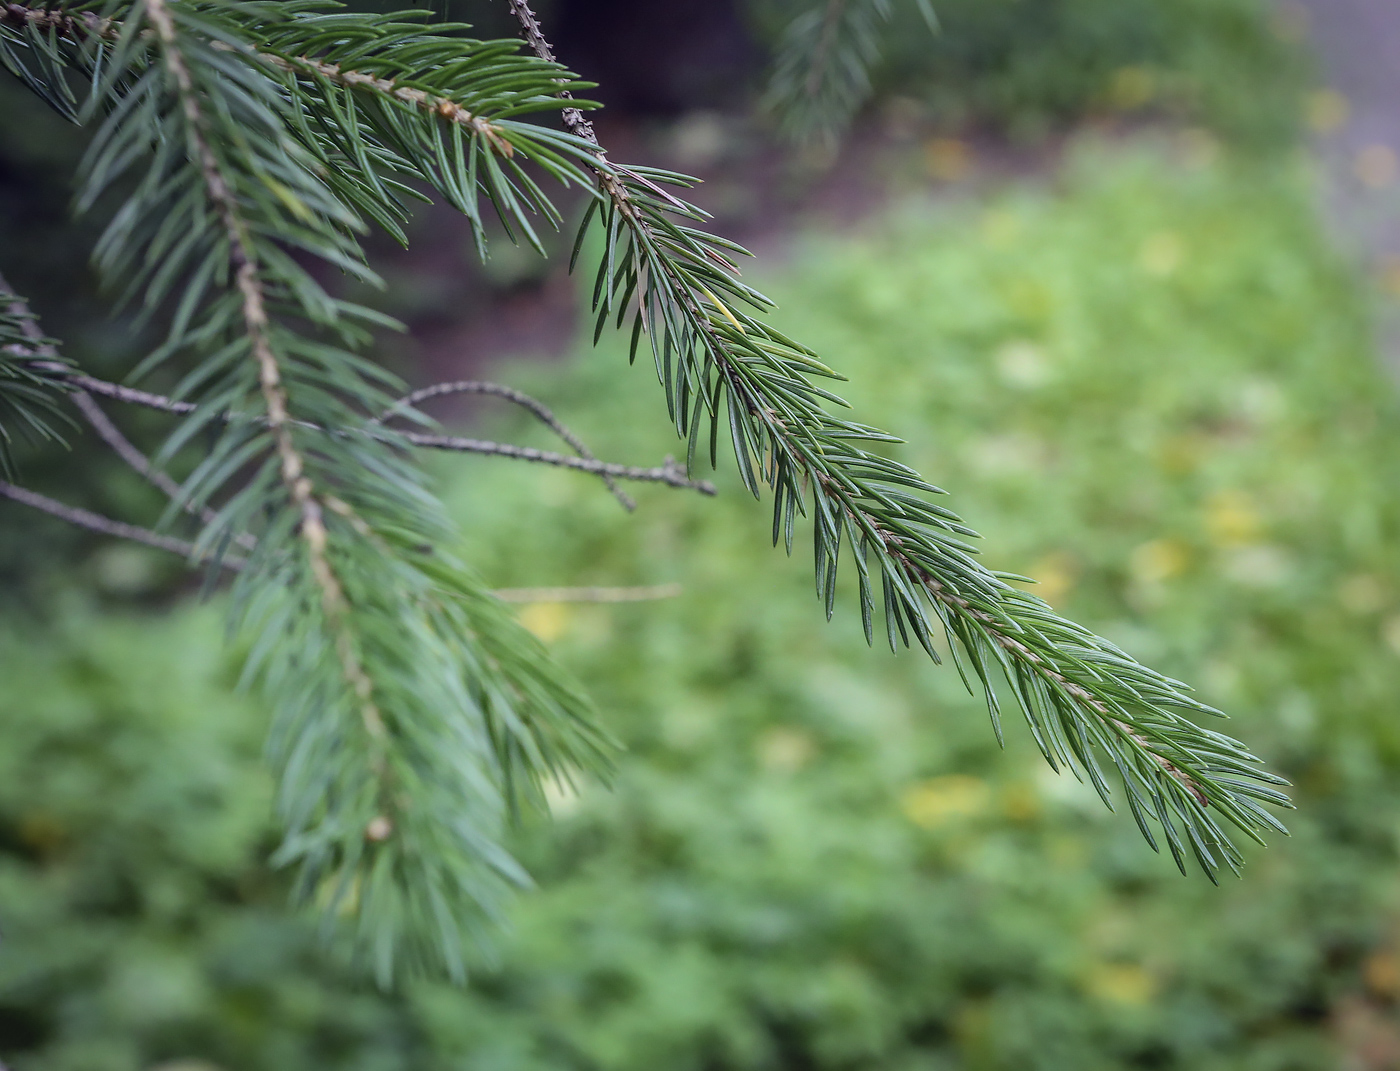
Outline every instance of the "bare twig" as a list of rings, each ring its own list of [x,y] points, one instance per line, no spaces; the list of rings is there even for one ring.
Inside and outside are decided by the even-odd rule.
[[[58,354],[52,345],[44,341],[43,334],[27,305],[13,290],[4,277],[0,274],[0,299],[8,302],[11,314],[21,317],[21,331],[34,343],[31,354],[42,359],[35,367],[65,374],[67,381],[77,389],[72,392],[74,404],[103,441],[127,464],[175,502],[181,500],[181,491],[177,483],[157,467],[121,433],[87,392],[95,386],[100,393],[118,397],[127,394],[140,395],[143,401],[167,402],[158,396],[107,383],[76,372],[58,360]],[[185,511],[197,515],[207,524],[217,516],[210,508],[198,509],[184,502]],[[256,540],[246,532],[235,537],[239,545],[250,550],[256,546]],[[169,403],[170,408],[189,403]]]
[[[87,392],[77,390],[73,395],[74,403],[99,436],[130,466],[173,501],[179,502],[183,511],[198,516],[206,525],[217,520],[217,513],[209,507],[197,507],[183,498],[183,493],[178,483],[155,465],[122,434]],[[233,539],[246,550],[255,549],[257,541],[250,533],[238,533]]]
[[[716,490],[710,481],[688,479],[682,466],[670,458],[663,466],[648,468],[618,464],[485,440],[399,431],[391,433],[386,431],[379,434],[395,437],[421,448],[485,454],[563,467],[615,479],[663,483],[676,488],[696,490],[703,494],[714,495]],[[95,379],[85,375],[71,375],[70,381],[86,390],[126,402],[173,413],[187,413],[196,408],[193,404]],[[362,430],[364,434],[375,434],[372,424]],[[355,434],[355,429],[343,429],[335,434]]]
[[[486,381],[453,381],[440,383],[420,389],[400,399],[387,411],[371,423],[379,423],[388,420],[423,401],[448,394],[465,393],[483,394],[502,398],[528,410],[551,429],[583,459],[591,461],[597,460],[584,443],[556,418],[550,409],[536,399],[511,387]],[[628,512],[636,509],[636,502],[618,487],[610,475],[602,474],[601,479]]]
[[[651,601],[677,597],[682,594],[683,588],[678,582],[660,585],[632,587],[550,587],[498,589],[492,593],[505,602],[521,604],[567,602],[612,603]]]
[[[186,414],[194,412],[197,407],[194,403],[180,401],[156,394],[97,379],[87,375],[70,371],[68,379],[74,386],[91,393],[111,398],[118,401],[177,414]]]
[[[537,449],[468,438],[408,432],[399,432],[401,436],[413,445],[444,450],[492,455],[567,468],[626,480],[663,483],[673,487],[696,490],[711,497],[717,493],[710,481],[689,479],[683,466],[670,457],[659,467],[645,468],[585,459]]]
[[[0,480],[0,496],[49,514],[76,526],[119,538],[133,541],[183,556],[187,559],[198,560],[194,545],[186,541],[156,533],[147,529],[117,521],[78,507],[71,507],[42,495]],[[233,556],[219,558],[219,565],[237,572],[247,563],[244,558]]]

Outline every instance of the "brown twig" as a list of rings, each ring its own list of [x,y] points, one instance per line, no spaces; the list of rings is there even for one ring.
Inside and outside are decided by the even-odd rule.
[[[184,499],[182,489],[170,476],[156,466],[122,434],[86,391],[74,391],[73,397],[74,404],[100,437],[132,468],[173,501],[178,502],[184,511],[199,517],[206,525],[217,520],[217,513],[209,507],[197,507]],[[245,532],[236,535],[233,540],[247,550],[254,550],[258,541],[250,534]]]
[[[29,352],[42,360],[35,362],[35,367],[64,374],[69,384],[78,388],[71,392],[73,403],[101,439],[128,465],[174,501],[181,501],[182,493],[177,483],[157,467],[123,435],[96,403],[86,388],[96,385],[104,394],[112,387],[116,394],[136,393],[145,399],[161,399],[157,396],[120,387],[75,372],[68,366],[57,360],[58,354],[51,344],[46,342],[36,320],[25,301],[19,297],[4,277],[0,273],[0,299],[8,303],[11,314],[20,317],[22,331],[34,345]],[[185,511],[198,516],[207,524],[215,518],[215,512],[208,508],[198,509],[186,502],[181,505]],[[248,533],[240,533],[234,540],[246,549],[253,550],[257,541]]]
[[[399,432],[401,436],[411,444],[423,447],[506,457],[640,482],[657,482],[678,488],[695,490],[708,496],[717,494],[714,485],[708,481],[690,479],[683,466],[670,457],[659,467],[645,468],[585,459],[537,449],[468,438],[408,432]]]
[[[682,489],[691,489],[707,495],[714,495],[716,490],[710,481],[689,479],[681,466],[672,459],[657,467],[630,466],[582,457],[573,457],[553,452],[470,438],[402,431],[395,431],[391,435],[419,448],[492,455],[567,468],[600,476],[640,482],[655,482]],[[166,412],[183,414],[195,411],[196,405],[78,374],[69,374],[69,381],[92,393]],[[324,430],[315,425],[292,422],[315,430]],[[335,434],[354,434],[354,430],[338,430]],[[371,421],[364,434],[373,434]]]
[[[435,384],[415,391],[395,402],[393,406],[370,423],[382,423],[430,398],[459,393],[472,393],[499,397],[526,409],[552,430],[582,458],[591,461],[597,460],[582,441],[557,419],[550,409],[534,398],[509,386],[483,381],[452,381]],[[629,513],[637,508],[635,501],[617,486],[612,476],[604,473],[601,480]]]
[[[198,560],[195,546],[189,542],[157,533],[147,529],[117,521],[78,507],[68,506],[48,497],[0,480],[0,496],[44,512],[74,525],[114,537],[133,541],[183,556],[188,559]],[[219,559],[220,566],[238,572],[246,563],[245,559],[235,556],[226,556]]]

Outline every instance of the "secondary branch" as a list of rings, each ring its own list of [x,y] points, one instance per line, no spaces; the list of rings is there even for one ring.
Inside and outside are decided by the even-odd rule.
[[[499,397],[527,410],[553,431],[583,459],[589,461],[597,460],[583,442],[558,420],[550,409],[536,399],[511,387],[486,381],[452,381],[435,384],[419,389],[400,399],[372,423],[384,422],[430,398],[460,393],[471,393]],[[604,473],[602,477],[604,483],[626,510],[630,512],[636,509],[636,502],[618,487],[611,475]]]
[[[82,508],[69,506],[47,497],[0,480],[0,496],[41,511],[76,526],[107,535],[136,542],[183,556],[187,559],[197,560],[196,549],[192,543],[108,518]],[[243,567],[245,560],[235,556],[224,556],[217,563],[228,570],[237,571]]]

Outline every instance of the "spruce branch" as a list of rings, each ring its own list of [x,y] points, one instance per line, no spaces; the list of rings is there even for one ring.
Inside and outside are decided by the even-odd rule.
[[[1000,734],[996,676],[1004,675],[1047,760],[1088,777],[1107,801],[1111,794],[1096,756],[1102,755],[1119,771],[1128,805],[1153,846],[1150,822],[1157,821],[1179,866],[1189,850],[1209,874],[1241,857],[1212,815],[1217,813],[1253,838],[1279,825],[1258,803],[1284,803],[1273,778],[1236,741],[1197,726],[1183,715],[1217,713],[1190,697],[1184,686],[1154,673],[977,563],[966,540],[975,536],[955,515],[924,497],[941,492],[911,470],[860,445],[896,442],[878,429],[835,418],[823,406],[842,402],[812,380],[837,377],[810,350],[778,333],[756,316],[772,303],[736,279],[739,248],[693,226],[705,214],[664,189],[694,181],[673,173],[614,165],[602,152],[580,109],[564,108],[567,134],[550,139],[511,128],[511,157],[477,134],[470,158],[484,164],[496,206],[523,226],[527,207],[551,217],[538,190],[517,167],[532,158],[562,182],[577,181],[581,165],[593,174],[599,197],[584,223],[599,220],[607,241],[594,289],[598,333],[610,319],[632,317],[632,353],[645,333],[679,433],[688,440],[691,463],[708,422],[711,460],[717,457],[719,428],[726,424],[741,477],[755,495],[765,483],[774,491],[774,538],[791,547],[796,515],[812,516],[819,594],[833,611],[837,560],[843,541],[855,552],[863,625],[873,639],[874,584],[880,584],[890,645],[918,641],[933,657],[932,628],[944,629],[961,669],[978,679]],[[462,99],[437,80],[421,83],[429,98],[391,97],[397,128],[372,106],[324,125],[326,159],[365,159],[368,174],[399,167],[426,179],[478,222],[466,154],[448,148],[434,132],[445,121],[428,98]],[[345,71],[353,37],[344,35],[307,47],[310,20],[293,17],[260,28],[256,50],[289,59],[313,54]],[[527,3],[510,0],[552,94],[568,89]],[[294,88],[334,112],[328,91],[339,88],[341,106],[374,82],[337,87],[326,75],[302,70]],[[394,64],[385,51],[374,51],[375,78]],[[426,76],[416,56],[403,75],[418,82]],[[539,83],[531,85],[530,108],[541,108]],[[379,138],[377,154],[355,146]],[[505,160],[516,172],[491,172]]]
[[[1215,817],[1216,813],[1254,840],[1283,826],[1259,804],[1289,805],[1276,786],[1284,785],[1237,741],[1197,725],[1185,716],[1219,714],[1189,695],[1188,688],[1141,665],[1113,645],[1055,614],[1046,604],[978,563],[967,540],[977,534],[926,496],[944,493],[906,466],[860,445],[898,443],[887,432],[831,416],[823,403],[846,404],[811,380],[840,378],[812,352],[758,318],[773,303],[737,279],[736,246],[672,219],[703,221],[704,212],[658,190],[658,183],[691,184],[687,177],[611,164],[599,145],[593,162],[601,203],[591,204],[582,227],[596,219],[606,238],[592,295],[599,332],[608,320],[632,318],[631,354],[646,334],[677,430],[687,440],[692,464],[708,417],[710,463],[716,462],[719,429],[725,425],[742,480],[757,498],[764,483],[774,492],[773,539],[791,550],[796,514],[813,518],[817,588],[829,617],[834,609],[837,564],[843,541],[853,553],[866,638],[872,640],[876,584],[883,597],[887,638],[892,648],[910,644],[909,632],[936,662],[933,629],[942,629],[965,680],[977,679],[1000,739],[1000,703],[996,678],[1004,676],[1047,762],[1089,778],[1106,803],[1113,804],[1100,755],[1117,770],[1125,798],[1145,838],[1156,849],[1155,822],[1179,868],[1189,851],[1212,880],[1223,865],[1235,870],[1243,858]],[[525,38],[543,59],[553,55],[526,0],[509,0]],[[574,135],[598,145],[591,127],[564,119]]]
[[[208,141],[203,106],[179,43],[174,20],[165,0],[145,0],[145,13],[162,45],[162,56],[173,79],[185,123],[185,133],[209,198],[224,229],[229,263],[240,300],[243,328],[266,408],[266,419],[280,464],[281,479],[297,512],[312,574],[318,584],[325,613],[337,631],[336,648],[347,681],[360,700],[360,713],[369,737],[380,741],[387,732],[374,695],[374,684],[362,665],[353,640],[346,632],[346,602],[343,586],[327,555],[328,534],[325,527],[323,502],[306,470],[305,460],[294,442],[289,427],[288,397],[282,382],[282,368],[268,335],[267,295],[242,210],[225,177],[223,167]]]
[[[605,768],[611,743],[594,724],[588,704],[478,579],[450,555],[451,528],[408,459],[410,443],[390,428],[367,429],[371,416],[392,403],[389,378],[352,352],[385,317],[327,296],[289,251],[318,258],[373,283],[356,240],[364,215],[393,229],[420,144],[403,135],[402,108],[427,97],[384,93],[379,80],[331,79],[325,69],[294,77],[257,51],[258,34],[306,14],[315,5],[161,2],[106,5],[100,34],[78,23],[53,22],[44,32],[77,27],[58,57],[87,77],[90,97],[65,111],[83,122],[105,114],[83,167],[82,209],[120,182],[126,197],[97,248],[98,265],[148,310],[171,308],[167,340],[135,374],[179,360],[192,363],[173,400],[132,388],[86,383],[107,396],[181,416],[156,464],[209,427],[218,440],[181,490],[200,509],[221,493],[224,500],[194,546],[210,552],[239,531],[256,531],[258,543],[234,589],[236,616],[252,647],[247,673],[278,706],[272,741],[287,837],[277,859],[298,865],[301,894],[353,922],[360,946],[384,981],[402,964],[434,963],[460,976],[464,951],[524,874],[499,844],[506,809],[538,795],[545,780]],[[554,87],[533,56],[515,65],[536,88],[501,87],[502,66],[460,62],[482,56],[482,44],[425,34],[420,20],[408,19],[392,41],[455,56],[454,79],[462,98],[516,112]],[[509,216],[535,204],[520,174],[500,172],[480,182],[480,191]],[[470,153],[476,161],[536,137],[523,123],[495,138],[495,120]],[[360,95],[394,147],[377,143],[375,133],[334,126]],[[11,52],[49,47],[32,24],[18,36],[0,26],[0,43]],[[462,131],[462,114],[438,107],[431,122]],[[488,48],[499,60],[514,46]],[[304,19],[295,29],[324,32]]]
[[[0,319],[0,355],[47,390],[84,390],[180,416],[154,466],[210,430],[216,441],[182,488],[182,502],[212,513],[192,551],[213,558],[240,532],[258,539],[233,589],[237,620],[252,649],[248,671],[277,707],[271,743],[287,835],[277,859],[298,865],[302,895],[348,917],[382,979],[406,959],[462,971],[462,948],[524,875],[500,845],[503,816],[547,780],[606,766],[609,744],[584,701],[479,579],[449,553],[454,532],[412,461],[414,447],[471,451],[714,492],[689,476],[707,443],[712,466],[724,431],[746,488],[774,493],[773,539],[792,550],[797,514],[811,518],[818,593],[831,616],[842,544],[852,552],[866,637],[873,641],[877,587],[892,649],[917,641],[937,661],[934,630],[942,629],[965,680],[979,682],[998,732],[1003,676],[1048,762],[1089,778],[1108,802],[1104,763],[1116,767],[1128,805],[1150,843],[1158,826],[1179,866],[1190,851],[1210,874],[1241,859],[1216,817],[1254,837],[1281,826],[1261,804],[1288,802],[1241,744],[1189,721],[1211,708],[976,562],[969,527],[930,499],[941,491],[884,453],[898,439],[830,412],[843,402],[820,383],[840,376],[762,317],[773,303],[738,279],[739,247],[701,229],[706,214],[673,193],[694,179],[608,160],[573,92],[583,85],[557,63],[526,0],[509,0],[534,55],[512,42],[479,42],[420,13],[383,16],[334,11],[318,0],[227,3],[210,0],[112,0],[95,9],[0,7],[0,60],[68,117],[99,126],[82,169],[82,209],[109,195],[123,199],[95,251],[102,273],[166,328],[166,340],[133,377],[165,364],[181,374],[172,398],[96,382],[42,358],[15,318]],[[483,199],[511,234],[542,248],[534,227],[562,222],[540,176],[591,193],[578,243],[596,221],[605,239],[593,290],[596,335],[631,318],[631,360],[645,337],[688,459],[647,470],[479,440],[400,430],[384,421],[401,386],[359,354],[387,318],[327,294],[303,264],[312,259],[374,285],[357,236],[373,221],[402,239],[410,202],[429,187],[466,215],[484,252]],[[826,1],[839,16],[828,53],[835,60],[846,15],[872,0]],[[521,119],[539,112],[562,114],[563,132]]]

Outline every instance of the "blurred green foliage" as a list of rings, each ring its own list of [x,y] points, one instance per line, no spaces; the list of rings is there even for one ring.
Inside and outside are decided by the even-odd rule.
[[[1187,118],[1206,123],[1242,146],[1260,149],[1288,142],[1297,128],[1300,92],[1308,77],[1308,65],[1299,46],[1300,33],[1283,11],[1258,0],[937,0],[935,7],[944,30],[931,40],[913,2],[895,3],[896,25],[877,83],[887,92],[905,92],[921,100],[942,123],[990,126],[1028,137],[1042,135],[1089,115]]]
[[[0,639],[0,1049],[15,1071],[390,1071],[653,1071],[1328,1069],[1350,1052],[1394,1051],[1400,982],[1400,723],[1394,701],[1400,646],[1396,408],[1369,349],[1366,298],[1320,237],[1301,173],[1219,159],[1197,135],[1116,150],[1084,143],[1070,157],[1056,190],[1009,188],[972,202],[909,201],[854,235],[807,238],[770,282],[787,328],[849,372],[857,414],[910,436],[900,454],[957,492],[950,501],[984,531],[989,561],[1038,576],[1049,601],[1200,690],[1237,719],[1229,727],[1297,783],[1293,838],[1253,853],[1243,878],[1217,889],[1148,852],[1127,816],[1107,814],[1089,789],[1051,773],[1012,724],[1005,755],[952,669],[865,646],[851,597],[823,625],[806,562],[767,548],[769,517],[728,478],[717,501],[646,487],[633,517],[581,474],[454,458],[442,463],[449,499],[470,533],[469,555],[499,585],[683,583],[679,599],[626,605],[532,604],[521,614],[583,678],[628,749],[616,785],[554,797],[555,822],[527,819],[518,846],[539,882],[466,992],[418,983],[386,996],[347,972],[304,922],[284,915],[281,877],[267,870],[269,787],[257,754],[263,715],[232,695],[214,608],[183,607],[158,618],[67,609],[53,631],[34,636],[11,624]],[[563,367],[519,367],[502,376],[549,399],[602,456],[650,463],[674,447],[649,366],[622,373],[623,350],[611,342]],[[534,427],[502,420],[500,434],[546,444]]]

